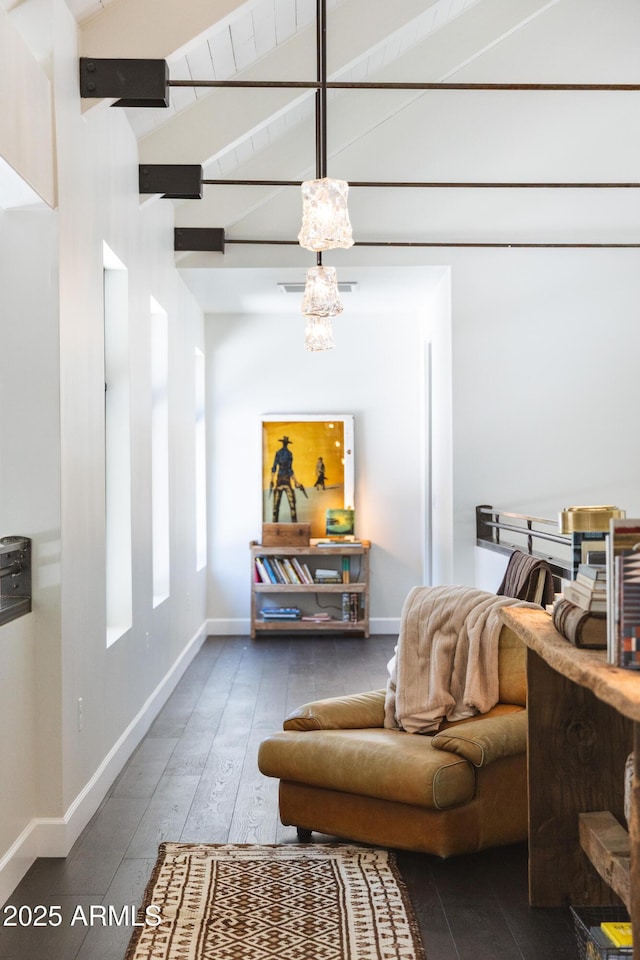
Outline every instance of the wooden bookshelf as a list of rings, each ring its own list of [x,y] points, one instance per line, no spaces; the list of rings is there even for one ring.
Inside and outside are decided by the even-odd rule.
[[[329,546],[319,546],[313,540],[309,546],[265,546],[256,542],[250,543],[251,575],[251,637],[264,632],[313,633],[317,632],[358,634],[369,637],[369,541],[359,541],[357,545],[350,545],[348,541]],[[341,580],[335,583],[307,582],[267,583],[258,580],[256,572],[256,559],[265,557],[290,560],[294,558],[313,574],[318,569],[334,569]],[[330,620],[299,619],[264,620],[261,613],[264,607],[295,606],[300,608],[303,616],[312,617],[317,614],[330,614]],[[354,594],[354,604],[357,608],[357,619],[342,620],[342,593]],[[343,580],[343,558],[349,559],[349,579]]]

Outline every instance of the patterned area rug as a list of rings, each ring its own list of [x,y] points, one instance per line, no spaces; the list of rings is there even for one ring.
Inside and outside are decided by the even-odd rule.
[[[347,960],[426,960],[414,914],[392,853],[384,850],[335,844],[273,845],[224,844],[220,845],[165,843],[159,847],[159,858],[147,889],[125,960]]]

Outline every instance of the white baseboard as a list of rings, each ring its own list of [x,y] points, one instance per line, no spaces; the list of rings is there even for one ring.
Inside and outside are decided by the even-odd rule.
[[[400,618],[374,618],[370,620],[370,633],[373,635],[393,635],[397,636],[400,628]]]
[[[208,635],[208,625],[206,621],[191,639],[177,659],[106,756],[92,777],[61,818],[33,818],[0,861],[0,905],[6,901],[37,857],[65,857],[100,805],[110,787],[128,759],[146,733]]]
[[[4,904],[38,856],[36,821],[32,820],[23,831],[10,848],[0,862],[0,904]]]
[[[235,619],[211,618],[206,623],[208,635],[215,636],[249,636],[251,632],[250,618],[233,618]]]
[[[213,618],[207,621],[207,630],[210,636],[249,636],[251,631],[249,618],[225,619]],[[397,635],[400,624],[400,618],[375,618],[370,620],[370,633],[376,635],[390,634]]]

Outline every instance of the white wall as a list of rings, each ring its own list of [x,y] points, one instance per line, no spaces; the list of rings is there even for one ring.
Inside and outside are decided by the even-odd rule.
[[[454,269],[454,497],[456,505],[456,548],[458,577],[469,577],[473,559],[464,545],[474,542],[473,505],[481,502],[554,519],[565,506],[594,503],[615,503],[635,517],[640,513],[640,449],[633,439],[637,388],[635,361],[640,350],[640,329],[637,322],[637,305],[640,292],[636,253],[632,251],[505,251],[469,256],[459,270]]]
[[[475,505],[482,503],[554,519],[565,506],[592,503],[614,503],[633,515],[640,515],[640,449],[634,441],[640,327],[637,320],[640,285],[635,250],[465,249],[403,252],[403,265],[447,264],[450,268],[452,388],[450,398],[443,383],[435,399],[437,422],[443,424],[431,515],[435,552],[433,582],[475,583]],[[412,323],[361,323],[343,344],[337,320],[338,348],[331,355],[307,358],[300,350],[299,321],[293,318],[207,318],[212,458],[209,492],[214,504],[211,525],[212,563],[209,590],[209,617],[233,620],[246,617],[248,598],[247,541],[260,535],[257,487],[259,441],[255,431],[260,412],[279,412],[278,407],[299,412],[321,411],[327,396],[338,398],[334,411],[353,412],[362,420],[357,436],[359,531],[373,540],[372,615],[386,621],[398,616],[405,586],[422,573],[421,512],[425,488],[420,463],[409,453],[399,484],[385,456],[395,428],[406,429],[396,446],[402,453],[423,430],[407,407],[410,397],[424,399],[417,385],[426,329],[418,337]],[[389,252],[357,249],[348,252],[349,270],[389,266]],[[234,450],[232,480],[223,451]],[[448,416],[451,421],[452,453],[446,456]],[[395,366],[385,364],[386,357],[401,357]],[[434,364],[434,378],[440,376],[438,361]]]
[[[18,881],[38,849],[31,827],[38,812],[39,771],[45,771],[50,795],[60,797],[61,770],[54,760],[60,755],[60,471],[58,293],[55,267],[58,239],[56,214],[41,203],[25,210],[0,211],[0,410],[0,536],[23,535],[32,539],[33,613],[1,627],[0,766],[3,772],[0,806],[0,897]]]
[[[6,789],[0,800],[0,901],[4,900],[34,856],[65,856],[204,637],[206,573],[196,571],[194,487],[195,435],[195,349],[205,347],[202,313],[174,269],[172,205],[159,202],[140,206],[137,183],[137,147],[123,113],[104,107],[83,114],[78,91],[76,23],[61,0],[39,3],[51,22],[49,58],[55,101],[58,210],[0,212],[0,317],[3,349],[0,353],[3,417],[0,426],[0,535],[20,533],[34,538],[33,614],[1,629],[3,644],[0,757]],[[131,382],[133,594],[133,627],[107,650],[105,600],[103,300],[103,244],[105,240],[127,267]],[[151,561],[151,455],[150,296],[168,312],[170,338],[171,596],[154,610]],[[78,698],[83,698],[83,726],[78,723]]]
[[[303,346],[304,321],[298,315],[223,315],[207,317],[207,404],[209,431],[209,569],[208,614],[214,631],[248,632],[250,590],[249,541],[261,539],[261,415],[271,413],[349,413],[355,416],[356,534],[371,540],[371,628],[379,632],[393,631],[407,590],[424,579],[425,505],[424,476],[426,393],[424,354],[429,328],[447,320],[436,295],[443,271],[424,271],[424,292],[411,313],[355,314],[345,293],[345,314],[333,321],[337,349],[324,353],[308,353]]]

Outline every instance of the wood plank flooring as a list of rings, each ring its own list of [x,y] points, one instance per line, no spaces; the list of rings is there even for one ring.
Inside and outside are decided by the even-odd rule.
[[[156,858],[158,844],[164,840],[263,843],[297,842],[294,828],[280,825],[277,810],[277,782],[259,774],[256,762],[257,746],[264,735],[280,727],[284,716],[297,705],[313,699],[383,687],[395,636],[364,638],[319,636],[269,637],[253,641],[241,637],[208,639],[67,858],[37,860],[4,908],[0,930],[0,960],[122,960],[131,934],[131,925],[103,924],[95,910],[112,905],[116,916],[129,920],[139,902]],[[573,960],[578,956],[568,910],[530,909],[527,902],[527,857],[525,844],[447,860],[418,854],[398,852],[398,863],[410,893],[430,960]],[[58,926],[5,926],[11,907],[59,907],[64,921]],[[313,834],[314,843],[329,839]]]

